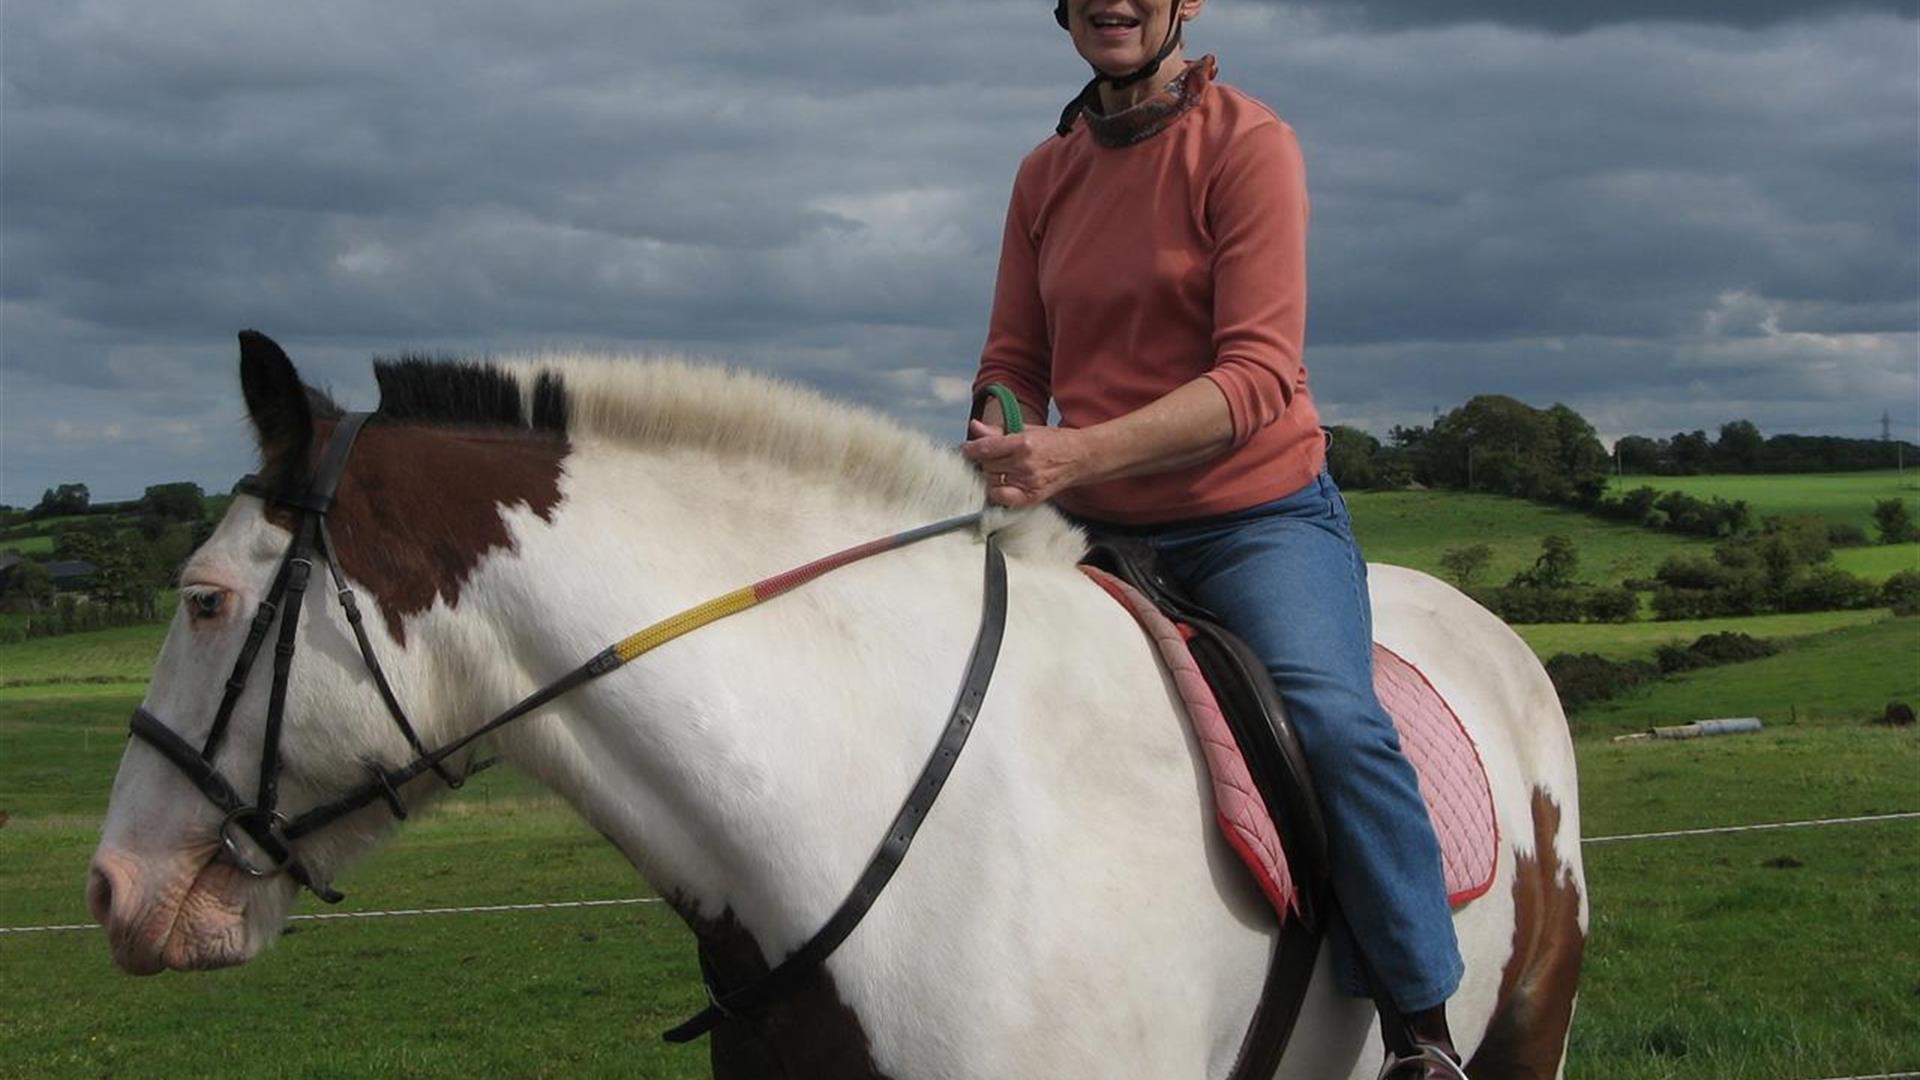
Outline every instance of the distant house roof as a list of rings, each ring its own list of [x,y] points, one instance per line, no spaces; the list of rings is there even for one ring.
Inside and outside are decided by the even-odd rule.
[[[45,562],[44,567],[51,579],[56,583],[90,576],[98,572],[98,567],[90,562],[75,560]]]
[[[0,573],[3,573],[24,560],[22,556],[9,552],[0,552]]]

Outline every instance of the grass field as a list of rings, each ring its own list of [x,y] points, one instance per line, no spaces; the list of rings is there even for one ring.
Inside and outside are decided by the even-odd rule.
[[[1660,645],[1671,643],[1688,644],[1707,633],[1736,632],[1771,640],[1803,636],[1881,621],[1890,616],[1886,609],[1782,614],[1706,620],[1649,621],[1620,624],[1538,624],[1513,627],[1543,661],[1558,653],[1594,653],[1613,659],[1651,658]]]
[[[42,557],[51,556],[54,548],[53,536],[44,534],[0,540],[0,552],[10,551],[23,556]]]
[[[1887,470],[1847,473],[1770,475],[1720,475],[1679,477],[1629,476],[1614,479],[1610,491],[1616,493],[1644,486],[1663,491],[1680,490],[1696,497],[1747,501],[1758,519],[1770,515],[1809,514],[1859,526],[1874,536],[1872,510],[1875,500],[1904,497],[1911,512],[1920,518],[1920,468],[1909,468],[1902,472]]]
[[[167,631],[166,623],[154,623],[87,633],[34,639],[0,648],[0,688],[52,682],[144,682]]]
[[[1882,714],[1889,701],[1900,700],[1920,707],[1920,617],[1906,617],[1846,628],[1788,642],[1781,654],[1755,661],[1688,672],[1582,710],[1571,720],[1580,734],[1620,732],[1715,717],[1754,716],[1769,725],[1817,720],[1857,724]],[[1920,776],[1918,769],[1907,774],[1909,780]],[[1915,801],[1920,804],[1920,787],[1915,787]]]
[[[1411,567],[1446,578],[1439,559],[1450,548],[1486,543],[1493,551],[1493,560],[1476,584],[1501,584],[1535,563],[1543,537],[1559,533],[1574,540],[1580,559],[1576,577],[1588,583],[1614,585],[1627,578],[1650,578],[1662,560],[1677,552],[1711,553],[1711,542],[1599,519],[1574,511],[1498,496],[1432,491],[1347,493],[1356,532],[1368,560]]]
[[[302,923],[259,962],[226,972],[135,979],[117,973],[95,931],[0,936],[0,1076],[170,1076],[232,1071],[242,1061],[293,1076],[706,1076],[705,1047],[666,1047],[656,1035],[703,1001],[687,932],[658,904],[629,907]],[[1573,1080],[1798,1080],[1920,1067],[1920,824],[1895,824],[1590,846],[1586,857],[1594,920],[1569,1074]],[[1891,695],[1920,701],[1920,619],[1825,623],[1801,617],[1756,628],[1791,644],[1772,660],[1694,673],[1576,716],[1586,835],[1920,809],[1920,736],[1859,723]],[[82,883],[138,684],[50,682],[82,675],[138,679],[160,640],[157,626],[0,647],[0,672],[32,681],[0,692],[0,926],[85,923]],[[608,845],[557,803],[501,769],[405,830],[377,859],[342,882],[348,911],[642,895],[646,890]],[[1683,743],[1615,744],[1607,736],[1678,715],[1762,715],[1764,734]],[[1578,627],[1571,632],[1613,635],[1607,649],[1652,648],[1628,627]],[[330,910],[305,897],[300,911]]]
[[[1713,542],[1599,519],[1573,511],[1497,496],[1431,491],[1347,492],[1357,535],[1369,560],[1412,567],[1446,578],[1439,559],[1448,549],[1486,542],[1495,552],[1492,562],[1476,581],[1481,585],[1501,584],[1534,563],[1543,537],[1557,533],[1573,539],[1580,556],[1578,579],[1593,584],[1615,585],[1628,578],[1649,579],[1661,562],[1674,553],[1711,554]],[[1810,513],[1862,525],[1871,537],[1871,499],[1906,495],[1917,519],[1920,513],[1920,468],[1907,472],[1904,489],[1893,472],[1813,477],[1748,477],[1627,478],[1631,487],[1646,479],[1649,485],[1750,500],[1758,514]],[[1869,580],[1880,581],[1902,569],[1920,569],[1920,543],[1835,550],[1834,565]],[[1729,482],[1726,495],[1716,485]]]
[[[1835,550],[1832,562],[1841,569],[1872,581],[1883,581],[1894,573],[1905,570],[1920,570],[1920,542],[1896,545],[1880,545]]]

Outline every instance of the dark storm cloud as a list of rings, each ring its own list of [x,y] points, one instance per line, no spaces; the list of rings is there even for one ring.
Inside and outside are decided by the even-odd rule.
[[[1858,13],[1879,13],[1913,18],[1917,9],[1913,0],[1596,0],[1552,2],[1545,0],[1465,0],[1461,2],[1435,2],[1431,0],[1260,0],[1280,6],[1304,8],[1321,12],[1333,18],[1375,27],[1426,27],[1481,22],[1559,33],[1575,33],[1602,26],[1644,22],[1691,23],[1758,29],[1793,21],[1813,20]]]
[[[680,350],[779,371],[949,435],[979,346],[1010,176],[1085,74],[1039,0],[673,4],[567,0],[538,6],[439,2],[249,7],[199,0],[160,5],[9,0],[4,25],[4,260],[0,262],[6,416],[0,500],[29,502],[49,483],[86,478],[104,492],[182,477],[223,484],[248,452],[233,377],[233,331],[251,325],[279,336],[312,379],[370,404],[367,355],[410,348],[484,353],[550,347]],[[1384,430],[1485,389],[1589,407],[1604,430],[1711,425],[1741,410],[1772,430],[1830,428],[1913,406],[1919,148],[1911,8],[1792,5],[1547,5],[1368,5],[1372,29],[1321,5],[1215,0],[1189,38],[1221,56],[1223,77],[1271,103],[1301,134],[1315,203],[1309,359],[1327,414]]]
[[[1789,304],[1796,328],[1912,327],[1917,278],[1912,238],[1920,227],[1911,190],[1920,165],[1913,44],[1864,19],[1809,36],[1784,35],[1764,48],[1741,47],[1734,31],[1620,28],[1577,39],[1552,39],[1475,26],[1423,32],[1413,46],[1396,37],[1357,37],[1246,79],[1293,120],[1308,148],[1317,224],[1315,339],[1342,342],[1413,337],[1467,340],[1546,334],[1674,335],[1690,331],[1721,292],[1744,289]],[[1470,77],[1452,63],[1432,63],[1373,80],[1412,53],[1473,58]]]

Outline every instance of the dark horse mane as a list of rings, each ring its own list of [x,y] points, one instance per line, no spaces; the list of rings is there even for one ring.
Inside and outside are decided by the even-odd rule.
[[[490,364],[453,358],[406,354],[396,357],[375,357],[373,370],[380,393],[379,418],[426,424],[498,426],[566,434],[569,415],[564,385],[558,373],[542,372],[535,381],[529,402],[523,394],[520,382],[512,375]]]
[[[565,438],[569,421],[564,380],[557,372],[543,372],[535,379],[531,395],[524,394],[516,376],[492,364],[453,357],[404,354],[392,357],[374,357],[373,369],[380,396],[373,423],[391,422],[451,427],[501,427],[547,433]],[[311,467],[319,444],[278,438],[262,433],[262,474],[271,484],[288,485],[301,483]],[[316,422],[339,422],[348,412],[326,390],[294,382],[289,391],[304,395],[307,414]]]

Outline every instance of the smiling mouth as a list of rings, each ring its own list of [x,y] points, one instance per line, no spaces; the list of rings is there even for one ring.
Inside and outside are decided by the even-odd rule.
[[[1128,16],[1117,14],[1097,14],[1090,16],[1089,21],[1092,26],[1097,29],[1130,29],[1140,26],[1140,20]]]

